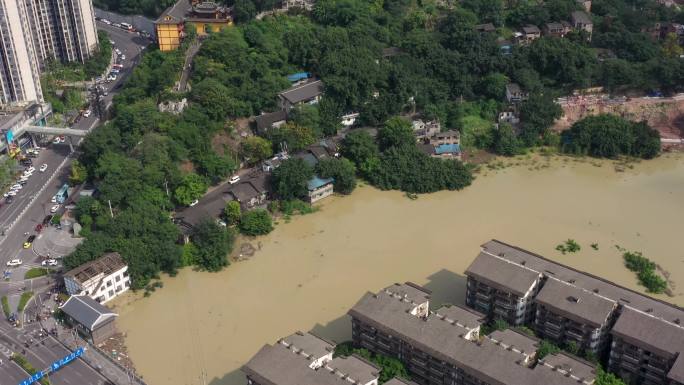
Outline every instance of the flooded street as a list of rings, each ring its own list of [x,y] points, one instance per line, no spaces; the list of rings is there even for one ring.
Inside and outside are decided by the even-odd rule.
[[[345,313],[367,291],[375,291],[396,282],[413,281],[435,291],[433,305],[444,302],[463,303],[465,279],[461,274],[479,252],[479,245],[493,238],[524,248],[639,291],[635,275],[625,268],[615,245],[641,252],[671,274],[675,297],[658,297],[684,306],[684,250],[676,246],[681,238],[684,221],[684,156],[671,154],[616,172],[612,161],[561,159],[508,161],[522,164],[497,170],[483,169],[472,186],[461,192],[440,192],[409,200],[401,192],[382,192],[367,186],[359,188],[349,197],[327,199],[318,213],[294,218],[290,223],[280,223],[272,234],[259,239],[263,247],[249,260],[234,264],[221,273],[199,273],[186,269],[173,278],[163,278],[164,287],[147,298],[131,294],[116,302],[120,328],[126,334],[131,357],[149,385],[242,385],[246,383],[238,368],[264,344],[298,330],[311,331],[339,342],[350,338],[351,329]],[[570,237],[583,247],[579,253],[563,255],[554,247]],[[598,252],[589,246],[598,243]]]

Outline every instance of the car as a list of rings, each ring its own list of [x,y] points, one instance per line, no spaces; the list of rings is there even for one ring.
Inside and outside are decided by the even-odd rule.
[[[6,265],[11,267],[18,266],[19,266],[24,263],[23,262],[21,259],[12,259],[6,263]]]
[[[110,44],[113,46],[116,44],[115,41],[111,40],[110,39]]]
[[[88,109],[84,111],[83,114],[84,117],[87,118],[91,116],[92,112],[90,109]]]
[[[27,182],[27,179],[20,179],[17,183],[23,186],[25,186]]]
[[[120,70],[116,68],[113,68],[110,73],[113,74],[119,74]]]
[[[106,24],[109,25],[110,25],[113,23],[107,19],[104,19],[104,17],[101,21]]]
[[[35,167],[31,166],[29,167],[26,169],[25,168],[25,173],[33,173],[35,171]]]
[[[43,225],[39,223],[40,224],[37,224],[34,230],[38,233],[40,233],[42,231],[43,227]]]
[[[11,196],[7,196],[5,199],[6,204],[9,204],[13,202],[13,197]]]
[[[198,204],[199,202],[199,200],[195,199],[197,200],[192,201],[189,205],[189,207],[192,207]]]
[[[232,184],[234,184],[240,181],[240,176],[238,175],[234,175],[229,179],[229,183]]]
[[[45,172],[47,170],[48,166],[47,164],[43,164],[41,165],[39,170],[42,172]]]
[[[8,195],[8,197],[12,197],[17,195],[17,190],[12,190],[7,193]]]
[[[28,158],[25,158],[20,161],[21,165],[26,166],[28,166],[32,165],[32,159]]]
[[[57,144],[61,143],[61,139],[60,137],[56,137],[53,139],[53,143],[56,144]]]
[[[54,214],[55,213],[59,210],[60,206],[60,204],[56,204],[51,207],[50,212]]]
[[[57,196],[53,196],[51,199],[51,203],[57,203]]]
[[[57,260],[51,258],[43,261],[41,263],[42,266],[57,266],[58,264]]]
[[[116,48],[115,51],[117,55],[121,55],[121,53],[120,49]]]
[[[52,215],[48,215],[43,219],[42,224],[44,226],[48,225],[52,219],[53,216]]]
[[[123,65],[121,64],[117,64],[119,63],[112,65],[113,68],[122,69],[123,67]]]
[[[120,56],[121,60],[126,60],[126,58],[125,54],[123,54]]]
[[[20,184],[16,184],[10,187],[11,190],[19,190],[23,188],[24,187]]]
[[[30,248],[32,244],[36,237],[35,235],[31,235],[23,244],[23,248],[26,249]]]

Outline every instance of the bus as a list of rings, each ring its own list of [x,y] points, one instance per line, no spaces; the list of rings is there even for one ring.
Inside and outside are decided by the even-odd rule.
[[[68,184],[65,183],[59,190],[55,196],[57,201],[59,204],[63,204],[66,200],[68,197]]]

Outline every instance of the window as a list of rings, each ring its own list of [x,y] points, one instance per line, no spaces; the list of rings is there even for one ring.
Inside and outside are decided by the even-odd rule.
[[[121,280],[121,276],[119,275],[115,277],[115,281],[118,282]]]
[[[106,285],[107,287],[111,287],[112,285],[112,281],[107,281]]]
[[[114,295],[114,291],[113,290],[109,290],[108,294],[109,294],[110,297]]]

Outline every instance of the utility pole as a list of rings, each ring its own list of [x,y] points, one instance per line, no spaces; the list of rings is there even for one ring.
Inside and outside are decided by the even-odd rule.
[[[111,200],[108,200],[108,204],[111,218],[113,218],[113,212],[111,204]]]

